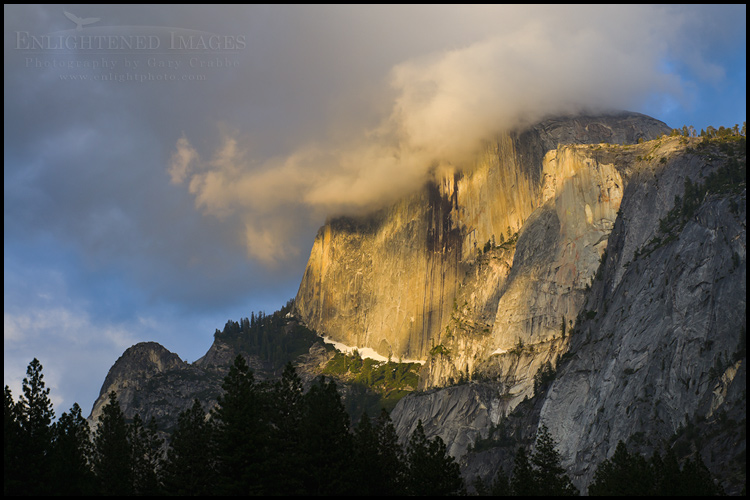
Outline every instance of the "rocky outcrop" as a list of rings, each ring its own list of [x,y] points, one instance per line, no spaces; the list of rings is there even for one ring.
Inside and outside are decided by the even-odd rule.
[[[481,435],[486,435],[488,429],[493,425],[497,425],[500,420],[508,411],[508,401],[503,399],[496,384],[486,383],[475,383],[458,385],[439,390],[435,390],[405,398],[394,409],[391,416],[401,442],[407,442],[421,419],[426,435],[439,436],[448,444],[448,451],[452,456],[459,457],[465,454],[469,446]]]
[[[206,411],[214,407],[222,390],[222,382],[237,355],[241,353],[258,380],[270,377],[268,365],[258,358],[216,337],[207,353],[190,365],[156,342],[142,342],[128,348],[110,369],[88,419],[92,428],[96,426],[103,407],[109,402],[109,392],[114,391],[126,419],[132,419],[137,413],[145,423],[155,418],[161,430],[169,430],[176,424],[179,413],[190,408],[197,397]]]
[[[182,361],[179,357],[156,342],[143,342],[128,348],[110,369],[98,397],[88,418],[91,428],[96,427],[103,408],[109,401],[109,393],[114,391],[126,419],[132,419],[137,414],[145,422],[155,419],[160,430],[169,432],[176,424],[180,413],[192,407],[197,398],[206,412],[214,408],[222,389],[224,378],[238,355],[242,355],[253,374],[255,380],[259,382],[277,378],[280,374],[279,367],[244,348],[241,339],[233,339],[217,331],[211,346],[205,355],[191,364]],[[310,386],[334,354],[331,346],[326,347],[321,339],[316,340],[297,339],[298,345],[304,350],[306,341],[310,346],[308,351],[294,358],[294,364],[305,388]],[[291,331],[298,327],[298,323],[289,317],[284,319],[283,335],[292,335]]]
[[[109,402],[109,392],[115,391],[126,419],[132,419],[137,413],[144,422],[149,422],[151,418],[155,418],[162,429],[169,429],[176,423],[179,413],[191,407],[195,398],[201,400],[207,410],[215,404],[221,389],[222,371],[205,369],[195,364],[189,364],[156,342],[143,342],[128,348],[110,369],[88,420],[92,427],[96,426],[103,407]]]

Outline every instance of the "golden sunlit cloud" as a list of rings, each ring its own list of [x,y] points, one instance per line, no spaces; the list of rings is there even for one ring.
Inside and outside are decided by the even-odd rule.
[[[556,15],[522,19],[514,26],[506,25],[503,33],[460,47],[406,60],[391,68],[388,88],[383,89],[383,95],[396,94],[385,117],[376,127],[362,127],[361,123],[337,124],[333,129],[360,129],[344,143],[335,140],[307,143],[281,157],[257,158],[242,148],[238,133],[221,132],[224,137],[209,161],[202,161],[187,138],[179,138],[168,170],[173,182],[179,185],[187,180],[199,211],[218,217],[239,213],[244,221],[248,254],[265,262],[278,261],[299,251],[288,247],[289,231],[295,231],[294,224],[281,223],[288,218],[362,213],[385,205],[423,185],[436,167],[464,169],[483,142],[500,131],[524,126],[554,114],[629,109],[655,93],[678,96],[683,92],[680,80],[659,70],[660,48],[651,43],[660,23],[644,24],[625,31],[611,20],[609,11],[587,24],[578,18],[572,27],[559,23]],[[638,17],[639,11],[629,11],[631,16]]]

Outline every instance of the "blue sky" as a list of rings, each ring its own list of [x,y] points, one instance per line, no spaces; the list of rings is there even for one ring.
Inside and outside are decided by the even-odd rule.
[[[4,381],[17,397],[28,361],[40,359],[58,416],[77,401],[88,414],[109,368],[127,347],[142,341],[156,341],[192,363],[210,347],[214,330],[255,311],[273,312],[295,295],[317,228],[331,215],[366,212],[414,189],[424,181],[428,165],[438,162],[459,166],[477,143],[494,132],[557,113],[588,109],[627,109],[651,115],[674,127],[732,126],[746,121],[746,6],[408,6],[404,7],[9,5],[4,6]],[[80,31],[65,11],[83,20]]]

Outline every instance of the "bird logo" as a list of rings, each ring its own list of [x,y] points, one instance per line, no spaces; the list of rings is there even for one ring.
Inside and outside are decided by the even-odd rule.
[[[77,25],[76,30],[78,31],[82,31],[84,25],[91,24],[100,21],[100,18],[81,18],[77,16],[66,11],[64,11],[64,15],[73,22]]]

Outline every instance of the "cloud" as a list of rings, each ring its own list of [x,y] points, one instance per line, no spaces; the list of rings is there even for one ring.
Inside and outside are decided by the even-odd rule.
[[[195,150],[189,143],[187,139],[183,136],[177,141],[176,150],[172,156],[168,170],[172,182],[178,184],[183,182],[189,173],[190,166],[195,160],[197,156],[197,152]]]
[[[222,136],[222,143],[209,159],[204,160],[196,152],[192,145],[183,137],[178,140],[168,168],[172,184],[188,184],[188,190],[195,198],[195,206],[205,214],[221,219],[229,218],[239,212],[239,222],[244,228],[243,240],[249,256],[271,266],[290,258],[299,256],[300,248],[290,243],[290,237],[281,237],[299,232],[303,224],[309,222],[306,217],[292,217],[287,208],[307,190],[311,190],[311,177],[305,174],[307,157],[314,158],[316,153],[292,155],[279,165],[271,161],[260,170],[247,170],[252,161],[247,151],[239,146],[240,142],[231,132]]]
[[[189,138],[178,139],[168,170],[174,184],[186,184],[200,212],[222,219],[237,215],[243,227],[248,255],[272,265],[300,253],[289,241],[299,225],[293,222],[326,215],[355,214],[379,208],[423,185],[437,167],[466,168],[479,145],[500,131],[522,126],[550,115],[587,110],[633,109],[657,94],[682,100],[685,86],[675,74],[665,73],[660,62],[669,47],[659,39],[668,18],[661,9],[641,8],[621,9],[595,7],[585,10],[550,8],[548,12],[507,10],[514,22],[503,18],[496,33],[485,32],[481,39],[407,58],[392,65],[376,93],[371,86],[363,86],[374,103],[388,108],[362,113],[368,117],[381,116],[374,124],[350,115],[335,116],[318,128],[349,133],[315,137],[275,156],[265,157],[241,146],[253,142],[252,134],[242,138],[238,132],[221,131],[219,143],[206,161],[199,158]]]
[[[267,272],[245,257],[276,265],[293,258],[296,271],[304,267],[305,248],[327,215],[360,213],[384,205],[423,184],[435,166],[462,167],[477,143],[501,128],[526,123],[542,115],[587,106],[627,107],[638,111],[671,110],[700,100],[693,82],[676,76],[679,69],[692,68],[697,78],[722,79],[723,62],[712,59],[728,42],[711,41],[727,31],[727,21],[744,17],[712,7],[602,6],[320,6],[316,7],[100,6],[88,14],[102,19],[101,26],[176,26],[246,37],[246,48],[229,56],[237,65],[205,72],[206,82],[126,83],[62,80],[71,71],[57,68],[37,69],[10,43],[6,45],[6,110],[6,218],[19,236],[47,231],[78,246],[101,266],[120,265],[160,295],[180,299],[191,289],[197,302],[211,299],[225,278],[244,266],[244,277]],[[70,27],[60,8],[17,6],[7,8],[6,30],[43,34]],[[184,286],[193,268],[213,282]],[[112,53],[120,71],[128,71],[123,59]],[[64,61],[76,59],[68,53],[51,56]],[[277,279],[266,273],[264,285]],[[80,72],[96,77],[95,69]]]

